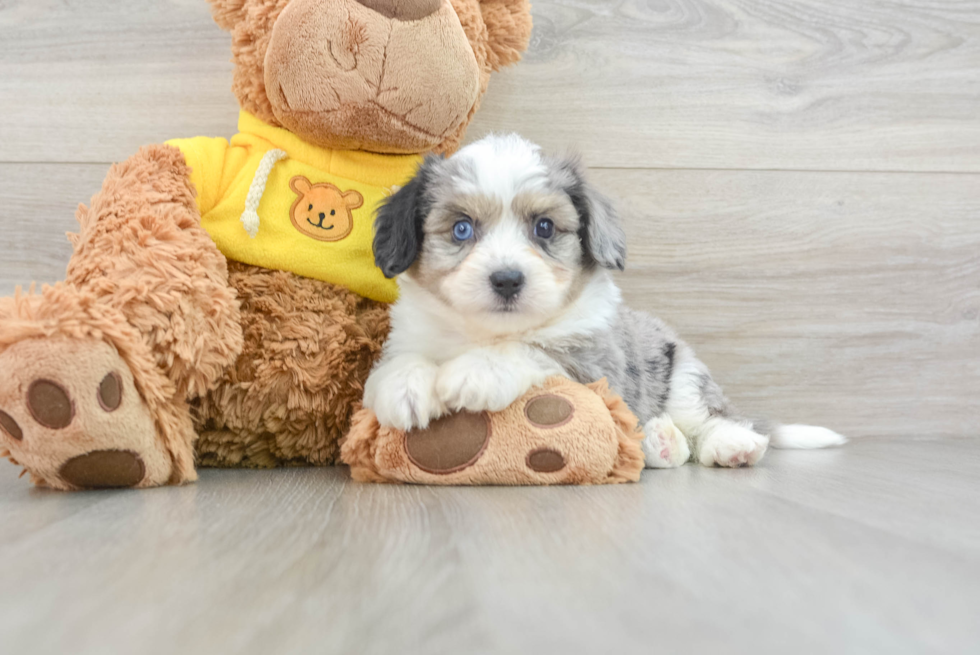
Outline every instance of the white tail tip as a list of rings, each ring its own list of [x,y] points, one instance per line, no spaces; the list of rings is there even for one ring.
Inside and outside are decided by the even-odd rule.
[[[823,427],[795,424],[797,425],[782,425],[777,427],[771,437],[770,446],[782,449],[815,449],[842,445],[847,442],[847,438],[829,429]]]

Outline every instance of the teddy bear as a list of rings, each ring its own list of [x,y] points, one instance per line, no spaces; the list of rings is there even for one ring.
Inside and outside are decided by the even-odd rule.
[[[257,467],[335,463],[372,364],[379,355],[388,330],[388,303],[395,299],[398,287],[375,267],[371,249],[373,212],[381,201],[412,177],[424,154],[454,152],[485,93],[491,73],[518,60],[530,37],[531,20],[528,0],[209,0],[217,24],[232,34],[235,91],[241,110],[237,133],[231,140],[198,137],[149,146],[111,169],[100,192],[78,210],[79,233],[69,236],[74,249],[63,282],[0,300],[0,453],[22,466],[36,484],[62,489],[175,485],[196,480],[196,466]]]

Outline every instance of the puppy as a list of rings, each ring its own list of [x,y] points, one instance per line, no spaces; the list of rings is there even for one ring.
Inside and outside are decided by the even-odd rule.
[[[676,467],[693,458],[702,464],[732,467],[756,464],[769,445],[808,448],[841,444],[845,438],[825,428],[806,426],[769,426],[738,417],[695,352],[658,319],[623,306],[610,272],[626,267],[626,238],[611,202],[587,184],[577,160],[545,156],[538,147],[516,135],[492,135],[468,146],[449,159],[428,158],[411,181],[381,205],[375,223],[374,251],[376,263],[388,278],[397,276],[401,295],[391,311],[392,330],[382,356],[367,380],[364,401],[383,424],[405,429],[424,427],[432,420],[453,410],[499,411],[556,373],[584,383],[605,377],[644,425],[647,467]]]

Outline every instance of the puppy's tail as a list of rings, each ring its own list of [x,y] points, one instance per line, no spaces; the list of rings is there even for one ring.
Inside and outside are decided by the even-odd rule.
[[[810,449],[823,448],[842,445],[847,442],[847,438],[827,428],[815,426],[794,424],[795,425],[778,425],[771,431],[770,446],[781,449]]]

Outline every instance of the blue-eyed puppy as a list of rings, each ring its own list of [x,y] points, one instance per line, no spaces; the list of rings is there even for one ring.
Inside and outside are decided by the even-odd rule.
[[[809,426],[767,426],[738,417],[696,354],[657,318],[626,308],[609,272],[626,266],[626,238],[611,202],[587,184],[577,159],[548,157],[536,146],[516,135],[491,136],[466,147],[449,159],[427,158],[414,179],[382,205],[375,222],[374,259],[387,277],[397,277],[401,295],[391,312],[392,330],[383,355],[367,380],[364,400],[383,424],[405,429],[425,426],[433,419],[453,410],[500,411],[551,375],[560,374],[585,383],[605,377],[639,418],[646,434],[644,446],[648,467],[675,467],[693,458],[705,465],[736,466],[756,464],[770,445],[809,448],[843,443],[844,438],[827,429]]]

